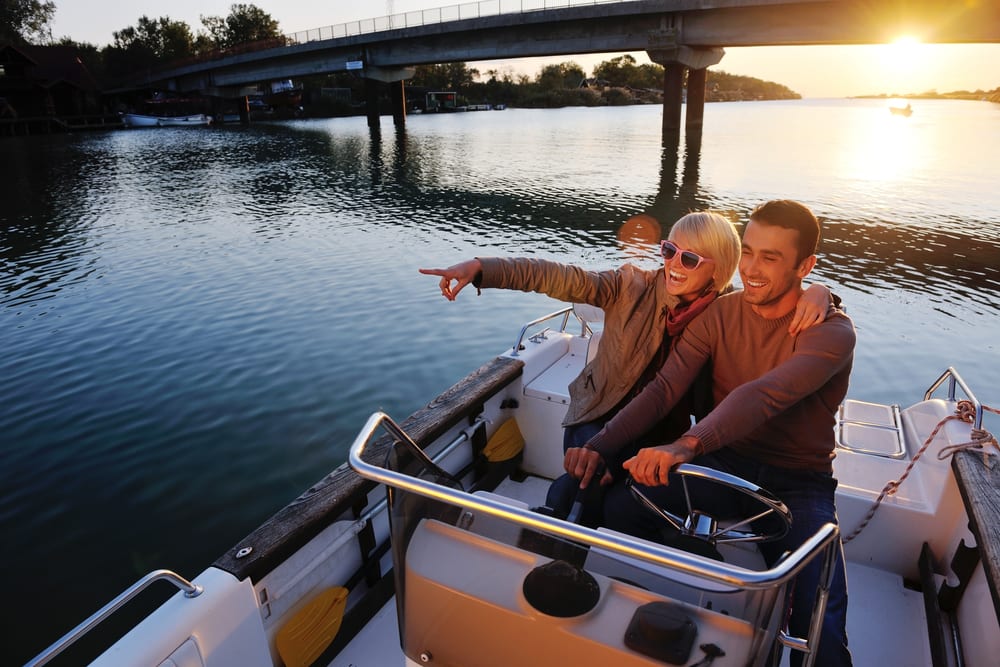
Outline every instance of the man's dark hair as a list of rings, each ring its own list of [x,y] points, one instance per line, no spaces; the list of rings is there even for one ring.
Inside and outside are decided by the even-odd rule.
[[[790,200],[773,200],[757,206],[751,213],[750,219],[763,224],[796,230],[798,234],[798,241],[797,248],[798,256],[796,261],[800,262],[807,257],[816,253],[820,235],[820,222],[810,209],[803,204]]]

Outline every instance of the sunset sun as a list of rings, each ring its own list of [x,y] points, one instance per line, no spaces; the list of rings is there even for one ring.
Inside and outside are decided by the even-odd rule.
[[[918,38],[911,36],[902,36],[883,46],[881,57],[883,67],[890,71],[901,74],[905,74],[919,68],[925,57],[927,48]]]
[[[921,92],[919,80],[932,62],[932,47],[921,42],[916,36],[900,36],[892,42],[879,46],[873,61],[873,72],[877,72],[883,83],[885,92]]]

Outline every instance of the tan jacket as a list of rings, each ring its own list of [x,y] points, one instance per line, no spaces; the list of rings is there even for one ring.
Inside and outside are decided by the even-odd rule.
[[[603,308],[605,315],[604,333],[596,355],[569,387],[570,402],[563,426],[592,421],[604,416],[618,404],[635,384],[664,341],[666,309],[676,306],[677,298],[667,293],[662,269],[645,270],[626,263],[616,270],[592,271],[547,260],[519,258],[479,258],[484,269],[476,287],[514,289],[529,292],[539,292],[564,302],[589,304]]]

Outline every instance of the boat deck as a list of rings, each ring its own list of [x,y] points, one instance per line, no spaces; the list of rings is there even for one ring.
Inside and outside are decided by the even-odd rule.
[[[900,576],[872,567],[848,561],[847,569],[849,591],[848,634],[855,665],[893,665],[899,667],[925,667],[933,663],[927,637],[923,595],[919,592],[907,587]],[[330,663],[330,667],[401,667],[407,664],[399,644],[395,599],[383,607],[350,644]],[[495,492],[525,502],[532,506],[543,505],[549,480],[530,475],[522,483],[506,479]],[[787,667],[789,651],[785,651],[782,667]]]

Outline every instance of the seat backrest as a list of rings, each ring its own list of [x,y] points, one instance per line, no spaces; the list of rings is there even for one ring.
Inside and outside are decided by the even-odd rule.
[[[603,309],[589,304],[577,303],[573,305],[574,314],[584,325],[592,331],[587,350],[586,363],[590,363],[596,354],[603,333],[604,313]]]
[[[575,303],[573,306],[574,315],[593,329],[592,325],[596,324],[602,326],[604,321],[604,313],[603,309],[589,304],[579,303]]]
[[[593,333],[588,344],[586,362],[588,364],[592,361],[596,354],[601,338],[603,334],[603,330],[598,330]]]

